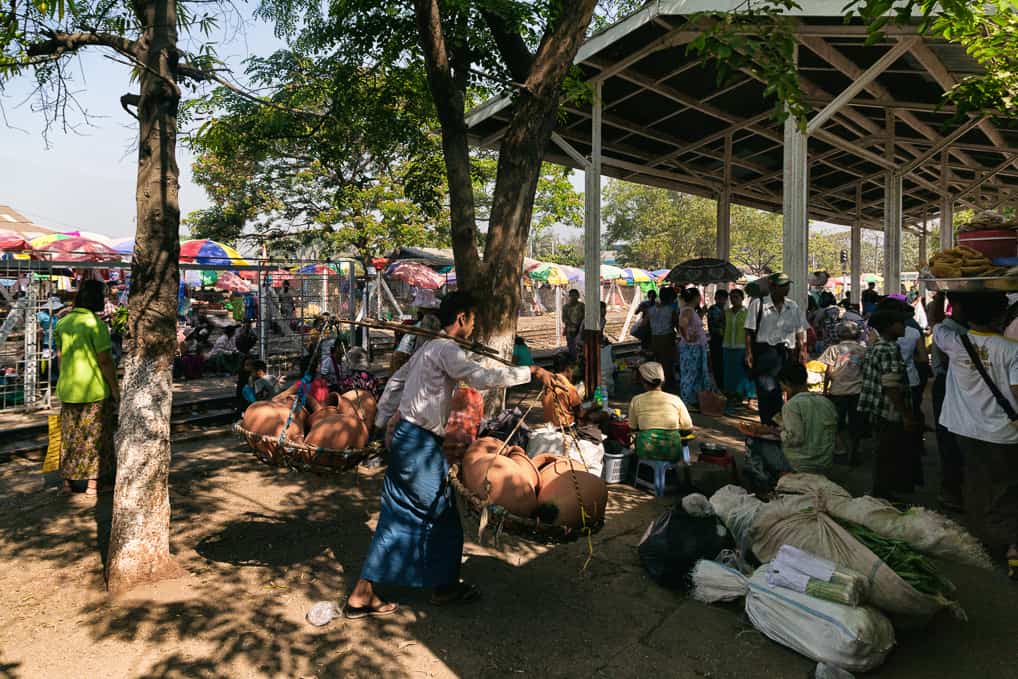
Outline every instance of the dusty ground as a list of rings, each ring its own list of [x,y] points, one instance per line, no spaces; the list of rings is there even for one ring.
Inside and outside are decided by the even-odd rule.
[[[608,525],[593,539],[593,559],[586,574],[579,573],[588,553],[585,542],[549,547],[509,541],[500,552],[469,544],[463,575],[483,588],[483,600],[463,608],[433,608],[422,592],[388,590],[404,606],[398,615],[374,621],[338,622],[317,630],[302,619],[313,601],[343,599],[355,580],[377,515],[381,474],[365,472],[330,479],[265,467],[230,437],[177,446],[172,471],[173,549],[191,576],[140,591],[115,602],[102,593],[100,550],[110,510],[43,492],[36,467],[20,459],[0,467],[0,678],[85,677],[328,677],[351,676],[422,677],[617,677],[806,678],[814,664],[753,631],[737,605],[709,607],[654,585],[643,573],[634,548],[647,524],[671,502],[622,486],[612,487]],[[1018,677],[1018,589],[1001,574],[947,566],[971,619],[963,624],[941,615],[925,630],[899,635],[899,647],[874,677],[904,679],[927,677]],[[728,423],[701,422],[701,435],[738,447]],[[840,469],[838,474],[858,489],[865,485],[864,470]],[[928,455],[926,464],[935,475],[935,455]],[[703,483],[724,482],[707,472]]]

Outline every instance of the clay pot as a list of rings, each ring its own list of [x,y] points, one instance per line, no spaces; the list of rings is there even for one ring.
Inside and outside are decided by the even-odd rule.
[[[575,471],[570,474],[568,465],[563,465],[566,473],[554,475],[549,472],[553,465],[542,470],[542,486],[538,501],[544,511],[549,506],[555,507],[553,525],[562,526],[576,529],[582,527],[580,503],[577,497],[577,486],[587,517],[587,526],[604,518],[607,499],[607,486],[602,479],[585,471]],[[549,471],[547,477],[544,471]]]
[[[510,512],[519,516],[529,516],[537,509],[537,494],[530,475],[523,466],[504,454],[496,456],[495,452],[501,447],[502,442],[488,437],[474,441],[463,456],[462,469],[462,479],[467,488],[476,495],[488,502],[500,505]],[[485,484],[485,474],[491,490],[486,495]]]
[[[374,423],[377,411],[377,402],[374,396],[369,392],[364,390],[355,389],[346,392],[342,394],[340,408],[343,401],[352,405],[370,429]]]
[[[363,421],[355,415],[339,413],[331,413],[317,420],[305,438],[305,443],[310,446],[319,447],[334,450],[356,449],[363,448],[367,445],[369,434],[367,427]]]
[[[337,416],[343,414],[336,406],[330,406],[321,406],[309,414],[305,419],[305,423],[306,431],[310,431],[318,422],[327,417]]]
[[[538,469],[527,455],[523,449],[517,446],[513,446],[509,451],[508,457],[514,462],[522,468],[528,479],[538,493],[540,489],[540,475]]]
[[[540,472],[543,468],[559,459],[566,459],[562,456],[548,453],[543,453],[533,457],[531,461],[538,470]]]
[[[272,440],[264,439],[252,436],[247,437],[248,444],[257,451],[269,455],[274,461],[278,461],[279,451],[278,438],[284,427],[290,414],[289,407],[270,401],[259,401],[251,404],[245,411],[242,422],[242,427],[247,431],[268,437]],[[286,439],[299,443],[303,441],[303,433],[298,415],[296,413],[287,430]]]

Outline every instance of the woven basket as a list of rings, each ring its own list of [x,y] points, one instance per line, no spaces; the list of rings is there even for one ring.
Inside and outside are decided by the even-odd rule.
[[[284,466],[300,471],[308,471],[321,474],[332,474],[341,473],[355,467],[369,456],[382,453],[382,443],[377,441],[369,443],[365,448],[338,450],[310,446],[284,439],[280,445],[278,437],[259,434],[246,430],[239,421],[233,426],[234,431],[243,436],[259,460],[273,466]],[[269,453],[260,450],[254,445],[258,440],[272,444],[273,452]]]
[[[584,529],[576,529],[544,523],[535,518],[518,516],[510,512],[500,505],[488,503],[468,489],[459,478],[459,464],[453,464],[449,470],[448,479],[450,485],[457,496],[460,513],[477,524],[478,543],[484,544],[484,536],[489,527],[494,530],[494,541],[497,546],[502,533],[507,533],[526,540],[543,543],[565,543],[596,533],[605,525],[603,520],[591,525]]]

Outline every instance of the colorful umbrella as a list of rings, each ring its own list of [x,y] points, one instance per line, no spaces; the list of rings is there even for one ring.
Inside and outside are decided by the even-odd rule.
[[[559,265],[560,269],[564,272],[570,284],[584,285],[585,281],[585,273],[583,269],[566,265]]]
[[[648,272],[639,268],[626,268],[622,270],[623,278],[629,286],[630,285],[645,283],[649,283],[654,280],[653,276]]]
[[[232,272],[228,271],[221,271],[214,285],[215,289],[231,292],[247,293],[252,291],[252,287],[248,283]]]
[[[669,269],[661,269],[650,272],[652,276],[655,280],[659,282],[663,282],[667,276],[670,271]]]
[[[532,280],[549,284],[550,285],[566,285],[570,282],[567,276],[557,264],[542,263],[541,266],[535,268],[528,272],[528,277]]]
[[[600,277],[602,281],[606,281],[617,280],[623,278],[623,270],[620,268],[612,265],[602,264],[600,267]]]
[[[51,233],[31,239],[30,243],[34,249],[40,250],[44,249],[52,243],[60,240],[64,240],[72,237],[71,235],[63,233]]]
[[[51,255],[52,259],[62,261],[80,262],[89,261],[112,261],[120,258],[119,254],[112,248],[104,244],[83,237],[69,237],[59,240],[54,240],[45,247],[38,249]]]
[[[206,239],[186,240],[181,243],[180,254],[180,262],[185,263],[216,265],[249,265],[248,261],[235,249],[227,245]]]
[[[4,230],[0,230],[0,250],[5,251],[30,251],[33,249],[29,241],[25,239],[23,235],[14,231]]]
[[[426,289],[438,289],[446,283],[444,277],[425,265],[417,262],[402,260],[390,264],[385,273],[389,278],[402,281],[411,286]]]
[[[118,252],[124,255],[129,255],[133,254],[135,243],[135,239],[131,238],[129,239],[124,239],[117,241],[113,244],[113,248]]]
[[[348,261],[342,261],[338,262],[330,262],[305,265],[297,270],[297,273],[309,275],[346,275],[349,269],[351,263]],[[354,262],[354,270],[356,274],[363,275],[364,270],[363,265],[359,262]]]
[[[284,281],[293,281],[296,277],[293,273],[282,269],[278,269],[267,272],[266,275],[269,278],[271,287],[276,288],[281,288]]]
[[[738,281],[742,274],[737,268],[727,261],[713,258],[701,258],[686,261],[672,269],[666,279],[674,283],[683,284],[689,283],[703,285],[714,283],[733,282]]]
[[[115,249],[116,240],[103,234],[89,231],[79,231],[77,232],[67,232],[71,235],[89,239],[103,244]]]

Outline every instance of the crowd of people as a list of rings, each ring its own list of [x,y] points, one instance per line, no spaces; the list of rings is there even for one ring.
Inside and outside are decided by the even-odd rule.
[[[772,462],[777,474],[790,471],[826,474],[837,460],[850,465],[860,464],[860,442],[870,436],[874,443],[870,494],[896,503],[926,483],[922,462],[926,426],[922,406],[929,385],[941,467],[940,505],[944,508],[969,514],[975,532],[992,545],[1006,546],[1012,576],[1018,576],[1018,340],[1018,299],[1011,305],[1003,292],[938,294],[928,303],[917,291],[882,296],[871,283],[861,296],[863,310],[846,298],[839,304],[828,290],[812,290],[805,310],[787,295],[793,282],[782,272],[767,277],[767,294],[753,296],[747,305],[743,289],[718,289],[710,307],[702,307],[698,288],[664,288],[638,307],[640,322],[634,332],[641,340],[647,360],[638,369],[644,391],[630,402],[630,423],[636,434],[636,453],[642,456],[676,460],[692,412],[706,389],[724,390],[730,406],[756,398],[760,426],[753,431],[780,442],[780,458]]]

